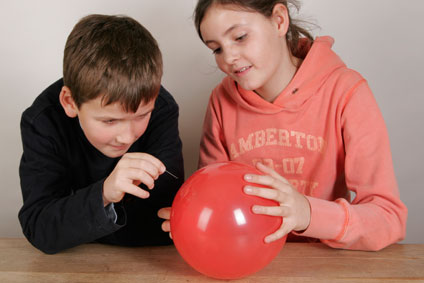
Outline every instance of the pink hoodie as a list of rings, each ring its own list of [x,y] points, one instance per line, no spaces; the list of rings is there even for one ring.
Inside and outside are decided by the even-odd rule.
[[[332,37],[318,37],[313,44],[293,79],[273,103],[268,102],[253,92],[242,89],[228,76],[212,92],[205,118],[201,143],[199,167],[216,162],[231,160],[252,164],[260,161],[271,167],[288,180],[300,192],[307,196],[311,207],[311,222],[306,231],[298,235],[319,239],[330,247],[363,250],[379,250],[404,238],[406,229],[407,209],[400,199],[392,164],[388,134],[381,113],[365,79],[358,73],[348,68],[331,49],[333,42]]]

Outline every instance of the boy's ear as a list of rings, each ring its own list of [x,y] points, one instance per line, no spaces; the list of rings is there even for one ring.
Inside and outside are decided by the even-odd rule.
[[[71,92],[71,91],[67,86],[63,86],[60,93],[59,98],[60,103],[62,106],[67,116],[71,118],[75,118],[78,114],[78,108],[72,97]]]
[[[288,30],[290,22],[289,17],[288,11],[287,7],[283,4],[279,3],[274,6],[272,14],[272,18],[276,25],[277,25],[278,31],[280,36],[285,36]]]

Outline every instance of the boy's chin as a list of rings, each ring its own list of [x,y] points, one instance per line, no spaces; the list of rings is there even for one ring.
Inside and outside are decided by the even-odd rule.
[[[124,149],[126,150],[99,150],[101,153],[107,157],[111,158],[115,158],[122,157],[128,150],[128,148]]]
[[[104,154],[103,152],[104,155],[110,158],[118,158],[123,156],[126,152],[125,152],[121,154]]]

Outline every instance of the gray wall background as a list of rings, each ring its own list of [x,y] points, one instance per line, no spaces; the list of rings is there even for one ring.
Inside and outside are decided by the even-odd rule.
[[[43,89],[61,76],[63,48],[68,34],[80,18],[90,13],[113,14],[125,14],[135,18],[151,31],[159,43],[163,54],[165,66],[163,84],[174,96],[180,106],[180,131],[184,146],[185,167],[188,176],[196,169],[200,134],[203,117],[210,90],[224,77],[216,67],[212,54],[199,40],[192,23],[192,12],[197,0],[127,0],[121,1],[105,0],[75,1],[53,0],[34,1],[26,0],[9,1],[0,0],[0,93],[1,97],[0,112],[1,148],[0,171],[0,192],[0,237],[23,237],[16,215],[22,203],[18,173],[19,160],[22,152],[19,128],[20,115]],[[320,26],[312,31],[316,35],[331,35],[336,39],[334,49],[350,67],[357,70],[368,80],[378,102],[386,122],[390,136],[394,163],[402,200],[408,205],[409,213],[406,243],[424,243],[423,208],[424,193],[423,186],[424,131],[421,125],[424,120],[423,107],[424,56],[421,51],[424,41],[422,34],[424,11],[424,2],[419,0],[408,0],[401,3],[395,0],[319,0],[304,0],[299,16]]]

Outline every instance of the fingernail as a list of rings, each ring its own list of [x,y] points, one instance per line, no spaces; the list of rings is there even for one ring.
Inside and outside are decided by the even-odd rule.
[[[246,174],[245,176],[244,174],[244,179],[247,181],[249,181],[253,179],[252,175],[248,174]]]
[[[256,213],[260,213],[261,212],[261,208],[256,206],[253,206],[252,209],[253,212]]]
[[[252,193],[253,192],[253,188],[249,186],[245,186],[244,188],[244,192],[247,193]]]

